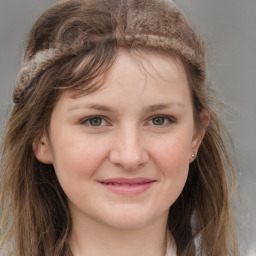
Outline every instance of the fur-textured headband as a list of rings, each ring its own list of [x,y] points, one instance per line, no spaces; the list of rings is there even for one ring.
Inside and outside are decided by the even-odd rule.
[[[171,10],[163,10],[163,17],[152,17],[153,14],[152,7],[139,13],[138,10],[130,8],[126,6],[122,9],[126,9],[125,22],[123,17],[119,17],[121,24],[126,24],[126,28],[121,30],[121,32],[117,23],[117,30],[115,35],[111,35],[109,39],[115,39],[120,47],[139,47],[161,49],[177,55],[183,58],[188,63],[194,66],[200,76],[203,78],[205,77],[205,63],[204,54],[199,51],[196,52],[188,43],[189,40],[184,40],[183,35],[179,36],[179,31],[177,32],[172,24],[168,24],[168,15]],[[22,67],[17,77],[15,90],[14,91],[14,98],[18,98],[31,84],[35,78],[42,74],[46,70],[63,58],[75,55],[83,50],[88,49],[88,42],[84,36],[80,35],[82,39],[81,42],[76,43],[72,43],[68,46],[59,44],[58,47],[50,47],[47,49],[39,51],[29,60],[23,63]],[[167,4],[172,4],[171,12],[181,13],[171,1]],[[152,20],[158,24],[158,31],[152,26]],[[73,41],[79,41],[78,37]],[[194,38],[190,38],[191,42],[195,39]]]
[[[15,94],[17,99],[18,98],[17,96],[23,93],[31,84],[34,78],[38,77],[41,74],[46,70],[56,63],[56,62],[64,57],[73,56],[71,55],[76,55],[78,51],[74,52],[72,48],[63,46],[64,47],[55,48],[51,48],[37,52],[29,61],[23,64],[21,69],[18,74],[16,81],[16,86],[14,90],[14,96]]]

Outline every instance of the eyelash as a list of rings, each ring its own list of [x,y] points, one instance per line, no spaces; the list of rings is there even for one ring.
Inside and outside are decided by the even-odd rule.
[[[80,123],[81,124],[87,126],[88,126],[94,129],[99,129],[101,126],[102,128],[102,122],[106,122],[107,126],[111,126],[109,122],[106,119],[106,117],[100,115],[96,115],[94,116],[90,116],[81,120]],[[148,118],[148,119],[147,123],[152,122],[156,118],[163,118],[164,120],[164,124],[160,125],[156,125],[152,124],[154,126],[158,128],[160,128],[168,126],[176,122],[176,121],[173,117],[166,115],[155,115]],[[100,125],[96,126],[90,124],[88,123],[94,119],[96,119],[101,120],[101,121]],[[167,120],[167,125],[166,123]],[[104,126],[106,126],[105,124]]]
[[[81,120],[80,123],[80,124],[88,126],[93,128],[94,129],[100,129],[98,128],[102,126],[101,125],[97,126],[94,126],[90,124],[87,123],[91,121],[94,119],[100,119],[101,121],[105,121],[107,124],[108,122],[106,120],[106,117],[98,115],[94,115],[96,116],[90,116]],[[108,126],[110,126],[109,124]]]
[[[150,122],[154,121],[152,120],[156,118],[161,118],[166,119],[164,120],[165,124],[161,125],[153,125],[159,128],[168,126],[176,122],[176,121],[173,117],[166,115],[155,115],[150,117]],[[167,125],[166,123],[167,120]]]

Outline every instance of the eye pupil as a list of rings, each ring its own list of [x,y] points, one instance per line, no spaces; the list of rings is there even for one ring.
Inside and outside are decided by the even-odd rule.
[[[165,120],[165,118],[163,117],[156,117],[152,119],[153,124],[156,125],[163,125]]]
[[[90,125],[93,126],[100,126],[102,123],[102,119],[100,118],[93,118],[89,120]]]

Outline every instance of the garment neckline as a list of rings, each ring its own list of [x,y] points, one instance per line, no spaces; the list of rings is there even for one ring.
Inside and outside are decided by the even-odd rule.
[[[176,244],[174,239],[169,230],[167,232],[167,242],[166,255],[164,256],[175,256],[177,255],[176,250]]]

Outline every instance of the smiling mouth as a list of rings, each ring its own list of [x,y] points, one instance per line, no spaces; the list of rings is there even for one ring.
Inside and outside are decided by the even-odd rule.
[[[135,178],[131,179],[121,178],[113,178],[115,179],[110,179],[99,181],[101,185],[102,185],[107,189],[115,193],[125,195],[136,195],[141,193],[147,190],[153,185],[156,180],[145,178]]]

